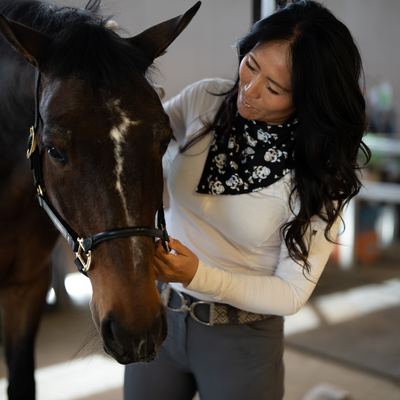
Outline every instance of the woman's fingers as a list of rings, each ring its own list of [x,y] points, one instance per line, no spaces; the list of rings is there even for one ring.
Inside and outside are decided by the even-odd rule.
[[[188,255],[191,251],[178,240],[170,237],[169,247],[177,253],[177,254]]]
[[[155,254],[154,263],[156,276],[158,276],[157,280],[168,282],[179,282],[188,285],[196,273],[199,261],[197,256],[188,248],[179,241],[175,239],[170,238],[170,247],[174,252],[169,253],[164,250],[160,241],[157,242],[155,248]]]

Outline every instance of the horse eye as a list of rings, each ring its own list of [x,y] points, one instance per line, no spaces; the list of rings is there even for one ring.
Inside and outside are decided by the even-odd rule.
[[[52,146],[54,147],[49,147],[47,151],[49,155],[54,161],[59,161],[57,162],[63,161],[63,157],[62,156],[59,152],[56,147]]]

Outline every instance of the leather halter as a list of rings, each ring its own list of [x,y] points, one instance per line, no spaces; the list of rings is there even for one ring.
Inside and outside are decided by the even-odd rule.
[[[35,119],[34,126],[30,128],[30,133],[28,141],[27,157],[30,162],[30,166],[33,171],[34,183],[37,189],[39,205],[45,210],[56,227],[66,240],[72,249],[76,254],[75,264],[80,272],[87,276],[87,272],[90,268],[91,264],[92,252],[97,245],[104,241],[118,238],[136,236],[146,236],[157,237],[161,239],[165,250],[169,252],[169,237],[166,230],[164,210],[163,204],[158,211],[157,216],[157,228],[138,226],[112,229],[107,231],[101,232],[85,239],[81,238],[62,218],[52,205],[43,189],[43,179],[41,161],[41,156],[36,136],[39,124],[39,96],[38,92],[41,74],[36,70],[35,79]]]

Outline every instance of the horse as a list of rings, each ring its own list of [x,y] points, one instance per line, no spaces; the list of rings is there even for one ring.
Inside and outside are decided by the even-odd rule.
[[[107,27],[110,18],[102,16],[100,0],[90,0],[85,8],[61,7],[36,0],[0,0],[0,177],[0,299],[4,348],[9,374],[8,396],[10,400],[35,398],[34,365],[34,342],[51,277],[50,257],[60,231],[77,255],[77,267],[90,279],[93,290],[91,312],[105,351],[121,364],[152,361],[167,334],[166,313],[157,290],[153,268],[154,241],[157,236],[169,241],[161,214],[161,225],[155,229],[156,212],[162,213],[162,158],[173,135],[159,96],[151,83],[149,76],[154,60],[161,55],[189,23],[200,6],[200,1],[184,14],[156,25],[133,37],[123,38]]]

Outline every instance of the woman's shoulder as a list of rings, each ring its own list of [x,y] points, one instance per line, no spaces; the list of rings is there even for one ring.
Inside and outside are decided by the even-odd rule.
[[[216,78],[207,78],[188,85],[177,95],[163,104],[168,114],[174,110],[180,110],[184,113],[186,118],[197,116],[208,112],[219,106],[224,96],[217,96],[230,90],[233,86],[234,82],[226,79]]]
[[[192,92],[197,92],[198,94],[209,95],[221,94],[230,90],[234,86],[234,82],[230,80],[219,78],[206,78],[187,86],[185,90]]]
[[[181,100],[188,104],[193,104],[197,110],[197,112],[202,112],[197,108],[204,108],[206,109],[211,106],[212,107],[214,103],[219,103],[222,101],[222,97],[218,96],[219,95],[225,93],[230,90],[234,86],[234,82],[229,80],[218,78],[207,78],[196,82],[186,87],[180,94]]]
[[[203,124],[204,120],[212,119],[222,103],[224,97],[219,95],[228,91],[233,87],[234,83],[228,80],[219,78],[214,78],[210,79],[203,79],[188,86],[175,98],[171,100],[172,101],[164,106],[168,112],[174,107],[182,110],[184,119],[186,122],[186,128],[196,121]]]

